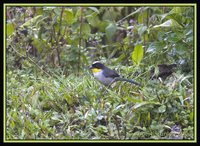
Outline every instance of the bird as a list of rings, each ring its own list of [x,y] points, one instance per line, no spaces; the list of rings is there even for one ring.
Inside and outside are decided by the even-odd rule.
[[[90,67],[91,70],[95,79],[96,79],[101,83],[106,86],[109,86],[113,84],[114,82],[119,81],[125,81],[133,84],[139,86],[140,86],[142,85],[132,80],[124,78],[121,77],[116,71],[111,69],[107,67],[102,63],[99,61],[95,61],[95,63],[94,61]]]

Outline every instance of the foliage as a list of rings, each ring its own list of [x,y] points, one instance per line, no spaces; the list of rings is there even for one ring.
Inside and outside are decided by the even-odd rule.
[[[14,55],[14,60],[8,60],[9,69],[10,68],[17,64],[25,65],[20,57],[15,55],[16,51],[26,56],[32,57],[40,66],[44,66],[44,68],[51,67],[55,68],[60,67],[65,70],[66,75],[70,74],[73,72],[81,72],[84,67],[90,64],[92,60],[96,60],[108,58],[108,62],[112,57],[112,62],[116,64],[118,63],[131,65],[135,61],[131,62],[131,54],[137,50],[133,49],[138,45],[142,45],[145,53],[142,63],[149,67],[149,62],[156,65],[164,62],[180,64],[183,72],[191,72],[193,64],[193,9],[190,7],[165,7],[161,8],[157,7],[101,7],[97,8],[93,7],[7,7],[7,33],[8,41],[7,46],[12,45],[16,50],[8,49],[9,58]],[[121,12],[127,15],[125,11],[134,11],[126,17],[122,17]],[[115,18],[119,22],[114,22]],[[111,16],[111,11],[113,15]]]
[[[14,7],[11,6],[6,8],[7,23],[6,24],[6,66],[6,140],[23,139],[30,140],[34,139],[55,140],[75,140],[79,139],[102,140],[141,140],[139,139],[158,140],[185,139],[190,140],[194,140],[194,119],[195,113],[194,102],[195,104],[193,84],[194,80],[193,73],[194,51],[193,30],[194,24],[193,7],[98,7],[55,7],[51,6],[31,7]],[[124,82],[117,82],[115,86],[110,88],[102,87],[99,83],[95,81],[87,67],[95,60],[100,60],[108,66],[117,70],[120,74],[136,80],[142,84],[142,87],[137,87]],[[178,69],[171,75],[164,80],[151,79],[151,74],[150,72],[153,66],[156,73],[158,64],[178,64]]]
[[[184,139],[193,139],[193,113],[193,102],[192,87],[186,85],[187,78],[183,83],[180,82],[178,77],[172,77],[173,85],[165,86],[158,82],[156,83],[150,81],[148,85],[142,89],[129,85],[129,83],[119,83],[111,89],[105,87],[99,88],[99,84],[93,80],[91,76],[85,75],[82,79],[70,74],[67,78],[63,75],[59,76],[59,80],[54,79],[50,79],[41,75],[35,76],[32,74],[24,74],[24,71],[17,70],[16,71],[7,73],[8,82],[7,80],[7,132],[6,130],[7,139],[11,140],[18,139],[25,139],[27,140],[36,139],[108,139],[134,140],[135,139],[170,139],[173,132],[172,127],[176,125],[181,126],[181,131],[178,138],[182,137]]]

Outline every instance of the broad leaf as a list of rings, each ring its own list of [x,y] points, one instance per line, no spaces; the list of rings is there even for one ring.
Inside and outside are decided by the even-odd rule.
[[[100,21],[98,15],[97,17],[95,13],[92,14],[87,17],[86,17],[88,22],[90,22],[88,23],[94,27],[97,27],[99,25]]]
[[[140,45],[138,45],[135,47],[133,52],[132,53],[132,61],[136,64],[138,65],[141,61],[143,58],[144,53],[144,49],[143,49],[142,45],[138,44]]]
[[[141,37],[147,29],[147,26],[141,25],[138,29],[138,33]]]
[[[7,26],[7,35],[9,38],[10,34],[11,36],[14,31],[14,27],[12,23],[8,23]]]
[[[82,33],[88,35],[91,33],[91,29],[89,24],[87,23],[83,23],[82,26]]]
[[[40,15],[36,16],[33,18],[29,20],[19,27],[28,27],[35,24],[39,21],[41,20],[42,16],[43,15]]]
[[[176,21],[172,19],[170,19],[168,20],[163,23],[159,25],[156,25],[152,28],[157,28],[162,27],[160,28],[165,27],[171,27],[178,28],[182,28],[182,26]]]
[[[95,7],[87,7],[90,9],[94,11],[95,12],[100,13],[99,10]]]
[[[67,23],[67,24],[71,25],[74,21],[74,17],[72,9],[65,9],[64,14],[65,14],[64,17]]]
[[[158,109],[159,114],[160,113],[164,113],[166,110],[166,106],[165,105],[161,105]]]
[[[105,32],[106,30],[106,36],[111,42],[112,38],[116,32],[117,27],[116,24],[112,23],[111,23],[106,27]]]

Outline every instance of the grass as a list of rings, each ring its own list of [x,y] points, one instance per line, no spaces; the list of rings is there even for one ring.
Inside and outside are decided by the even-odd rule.
[[[67,77],[60,75],[55,78],[49,78],[41,74],[37,75],[24,73],[23,70],[7,71],[7,80],[6,85],[7,89],[6,104],[6,140],[82,140],[139,140],[143,139],[148,140],[183,140],[194,140],[194,120],[193,87],[191,83],[191,77],[183,76],[179,73],[175,74],[167,79],[165,84],[161,84],[158,80],[154,80],[142,81],[144,87],[137,87],[131,84],[123,82],[117,82],[115,86],[111,88],[103,87],[88,72],[80,76],[71,75]]]

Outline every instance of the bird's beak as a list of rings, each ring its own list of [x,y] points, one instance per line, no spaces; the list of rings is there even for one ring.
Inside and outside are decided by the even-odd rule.
[[[92,65],[91,67],[90,65],[89,69],[93,69]]]

